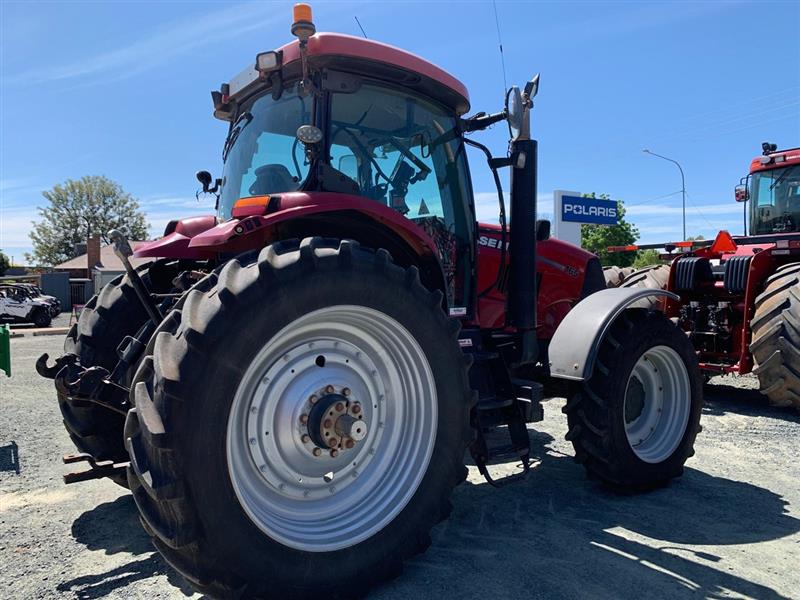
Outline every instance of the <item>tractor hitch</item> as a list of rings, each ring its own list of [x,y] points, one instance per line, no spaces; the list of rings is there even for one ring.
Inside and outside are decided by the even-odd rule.
[[[87,470],[68,473],[63,476],[64,483],[69,484],[115,476],[119,474],[123,474],[130,463],[129,462],[115,463],[112,461],[96,461],[92,455],[85,453],[65,454],[62,459],[64,464],[72,464],[80,462],[87,462],[91,467]]]
[[[61,370],[64,367],[77,361],[78,357],[74,354],[66,354],[58,358],[53,366],[48,366],[49,354],[44,352],[36,361],[35,366],[37,373],[44,378],[54,379]]]
[[[66,363],[55,377],[55,385],[58,393],[63,396],[93,402],[126,416],[129,406],[128,399],[129,389],[112,381],[108,370],[98,366],[87,368],[82,367],[77,360]]]

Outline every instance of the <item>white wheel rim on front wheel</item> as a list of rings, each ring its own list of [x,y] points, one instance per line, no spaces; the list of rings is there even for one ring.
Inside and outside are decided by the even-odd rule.
[[[426,355],[410,332],[392,317],[364,306],[338,305],[311,312],[286,326],[263,346],[247,368],[239,384],[228,416],[226,448],[229,474],[239,502],[251,521],[271,538],[293,549],[317,552],[332,551],[352,546],[378,533],[399,514],[416,491],[428,467],[435,443],[438,416],[435,380]],[[305,424],[313,398],[326,398],[330,389],[359,405],[367,435],[333,457],[327,447],[317,457],[311,452],[320,446],[307,439],[309,423]]]
[[[624,410],[625,428],[628,443],[638,458],[647,463],[659,463],[668,459],[675,451],[683,439],[689,419],[691,407],[691,387],[687,368],[678,353],[669,346],[659,345],[649,349],[638,359],[631,372],[626,386]]]

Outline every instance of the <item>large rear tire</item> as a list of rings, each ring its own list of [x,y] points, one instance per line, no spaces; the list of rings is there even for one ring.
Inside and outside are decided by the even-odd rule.
[[[667,288],[670,271],[670,265],[654,265],[635,271],[629,275],[622,281],[618,287],[627,288],[641,288],[662,290]],[[650,296],[635,302],[634,307],[649,309],[653,308],[661,310],[663,303],[663,298],[655,296]]]
[[[575,385],[563,411],[567,414],[569,429],[566,438],[573,443],[576,459],[592,475],[622,491],[639,491],[657,487],[682,474],[685,461],[694,454],[693,445],[700,428],[699,422],[703,403],[702,380],[694,350],[684,333],[659,311],[635,308],[628,310],[615,321],[600,346],[593,373],[587,381]]]
[[[126,335],[134,335],[149,318],[141,304],[127,275],[121,275],[111,281],[85,305],[77,322],[69,329],[64,345],[65,352],[76,354],[82,367],[100,366],[112,372],[118,361],[117,348]],[[58,400],[65,427],[73,443],[79,452],[91,454],[98,461],[124,462],[128,460],[123,437],[125,417],[119,413],[103,407],[91,401],[59,395]],[[146,287],[155,291],[169,291],[172,277],[177,273],[176,268],[162,260],[147,269],[142,269],[139,273]],[[127,487],[127,478],[123,475],[111,478],[118,484]],[[135,367],[130,369],[129,377],[132,378]],[[158,274],[151,278],[151,270]]]
[[[362,596],[371,586],[400,574],[404,560],[427,549],[430,529],[450,514],[450,490],[466,476],[463,455],[470,438],[468,364],[457,343],[458,326],[443,313],[441,293],[427,291],[420,283],[417,270],[395,267],[385,251],[370,252],[353,243],[308,238],[302,242],[282,242],[226,263],[210,291],[191,290],[184,303],[166,317],[136,375],[125,435],[132,462],[127,474],[143,523],[162,555],[200,591],[215,597],[333,598]],[[341,433],[341,420],[348,416],[351,434]]]
[[[762,394],[768,396],[770,403],[776,406],[793,406],[800,409],[800,263],[792,263],[782,267],[766,280],[765,291],[756,298],[754,317],[751,322],[752,334],[750,348],[755,364],[754,372],[758,377]]]
[[[606,283],[606,288],[615,288],[620,286],[624,279],[633,273],[634,269],[631,267],[624,267],[610,266],[603,268],[603,273]]]

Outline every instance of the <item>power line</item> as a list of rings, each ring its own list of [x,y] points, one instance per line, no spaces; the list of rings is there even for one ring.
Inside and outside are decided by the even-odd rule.
[[[716,227],[717,226],[713,225],[699,208],[693,201],[688,193],[687,192],[687,197],[692,206],[695,210],[706,222],[712,229]]]
[[[651,202],[663,199],[677,195],[682,193],[682,190],[678,190],[671,193],[656,197],[641,201],[636,203],[630,204],[625,203],[627,208],[636,206],[640,206]]]
[[[496,0],[493,0],[493,7],[496,25],[497,34],[500,54],[504,88],[503,89],[503,95],[505,95],[508,89],[507,82],[503,48],[497,8],[496,4]]]

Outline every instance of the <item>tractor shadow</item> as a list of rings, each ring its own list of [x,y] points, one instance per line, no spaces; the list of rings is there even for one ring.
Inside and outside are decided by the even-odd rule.
[[[704,385],[704,396],[705,400],[704,413],[719,416],[731,413],[749,417],[768,417],[796,423],[800,423],[800,412],[791,407],[778,407],[770,405],[767,397],[754,388],[743,388],[736,384],[736,379],[732,376],[715,378],[714,383]]]
[[[501,489],[467,482],[455,491],[452,517],[434,530],[433,544],[425,555],[411,560],[402,579],[376,590],[375,598],[490,597],[494,599],[515,598],[611,598],[636,600],[644,595],[660,598],[680,597],[717,598],[737,596],[771,599],[784,598],[772,589],[734,574],[730,562],[701,547],[756,543],[783,538],[800,530],[800,520],[787,514],[787,502],[779,495],[755,485],[713,476],[688,467],[681,479],[651,493],[629,496],[616,494],[585,476],[583,469],[568,456],[549,448],[553,438],[545,433],[530,431],[531,443],[538,462],[526,479]],[[782,568],[776,552],[776,563],[761,566],[772,571]]]
[[[186,596],[191,596],[194,592],[186,582],[156,552],[138,519],[138,513],[132,495],[126,494],[113,501],[101,504],[81,514],[72,524],[71,532],[74,539],[91,551],[103,551],[106,556],[121,554],[131,555],[129,560],[101,573],[82,575],[61,583],[56,587],[59,592],[69,592],[81,600],[91,600],[105,597],[116,591],[123,594],[122,589],[134,582],[162,575],[166,577],[171,585],[178,589]]]

